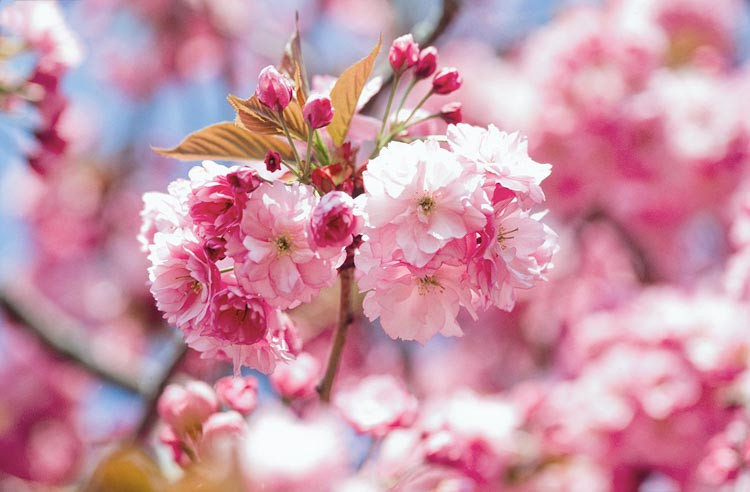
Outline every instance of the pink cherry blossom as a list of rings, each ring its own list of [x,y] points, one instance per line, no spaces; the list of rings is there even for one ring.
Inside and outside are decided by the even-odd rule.
[[[247,168],[234,167],[228,168],[217,164],[211,161],[204,161],[202,166],[196,166],[189,171],[191,191],[188,197],[189,213],[198,234],[204,238],[216,238],[232,232],[232,229],[238,227],[242,210],[249,194],[262,182],[255,172]]]
[[[144,207],[140,213],[142,222],[138,238],[142,251],[147,252],[154,240],[154,236],[157,232],[172,233],[179,229],[188,227],[190,219],[187,215],[186,204],[187,196],[176,196],[170,193],[148,192],[143,194]],[[172,191],[176,191],[181,187],[171,186]],[[180,180],[186,185],[186,181]],[[189,191],[186,187],[183,191]]]
[[[253,368],[267,374],[272,373],[278,361],[292,360],[299,352],[301,343],[295,326],[288,316],[277,309],[267,309],[265,313],[266,327],[265,336],[251,345],[236,344],[224,337],[207,331],[196,330],[186,333],[186,343],[193,349],[201,353],[201,358],[225,360],[233,362],[236,375],[238,375],[240,368],[244,366]]]
[[[418,404],[416,398],[407,392],[399,381],[389,375],[378,375],[364,378],[355,385],[336,394],[334,404],[343,417],[359,432],[371,435],[376,438],[381,438],[392,429],[411,425],[416,417],[417,408]]]
[[[180,229],[171,234],[157,233],[150,249],[149,259],[151,263],[149,270],[149,278],[151,282],[151,291],[160,310],[169,323],[174,324],[184,330],[189,330],[197,323],[201,322],[207,315],[212,297],[219,284],[220,271],[209,257],[206,250],[189,230]]]
[[[522,209],[515,200],[506,205],[495,204],[495,214],[488,218],[488,224],[480,236],[481,241],[470,259],[469,270],[472,283],[490,303],[501,309],[512,310],[516,298],[515,289],[530,289],[539,279],[545,279],[545,274],[552,266],[551,259],[557,249],[555,233],[545,224],[540,221],[544,213],[533,214]]]
[[[331,286],[335,280],[338,267],[344,258],[344,252],[339,248],[317,248],[310,229],[311,214],[318,202],[310,187],[297,184],[290,186],[277,182],[272,184],[263,184],[248,198],[240,226],[240,244],[228,245],[228,254],[234,258],[237,278],[244,289],[260,296],[271,305],[284,309],[308,302],[324,287]]]
[[[333,191],[324,195],[315,207],[312,216],[312,231],[316,244],[321,247],[333,246],[344,247],[350,244],[359,227],[361,220],[356,214],[354,207],[354,202],[349,194],[339,191]]]
[[[366,194],[359,198],[366,224],[363,233],[375,229],[382,236],[392,236],[405,261],[417,267],[423,267],[451,240],[464,237],[481,229],[486,223],[485,213],[489,206],[489,200],[481,188],[482,175],[471,167],[462,166],[451,152],[442,148],[434,141],[416,141],[410,144],[394,142],[382,150],[379,156],[369,161],[367,169],[363,174]]]
[[[377,266],[363,271],[364,275],[360,279],[360,289],[364,291],[370,289],[363,302],[364,313],[371,321],[380,318],[380,324],[389,336],[406,340],[416,340],[423,343],[438,333],[447,336],[461,336],[463,332],[456,320],[461,306],[470,307],[470,301],[467,297],[465,267],[444,265],[437,269],[416,269],[402,264],[395,263],[388,265]],[[362,269],[368,260],[369,248],[366,243],[355,260],[358,268]]]
[[[545,178],[550,175],[551,168],[550,164],[539,164],[528,157],[527,142],[516,133],[508,134],[499,130],[493,125],[489,125],[486,129],[466,124],[449,125],[447,132],[448,141],[452,151],[462,158],[475,164],[480,172],[485,174],[485,185],[488,194],[495,202],[499,190],[495,189],[498,185],[516,194],[523,204],[529,201],[536,203],[543,202],[545,197],[540,185]]]

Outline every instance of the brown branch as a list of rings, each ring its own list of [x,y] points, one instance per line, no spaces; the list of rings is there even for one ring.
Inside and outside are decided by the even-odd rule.
[[[86,329],[80,326],[65,313],[44,298],[29,285],[19,282],[11,286],[0,287],[0,309],[4,310],[11,319],[26,327],[42,344],[62,358],[79,366],[95,377],[126,390],[137,395],[147,394],[147,388],[132,377],[100,364],[92,355],[93,351],[89,349]]]
[[[441,15],[432,23],[425,21],[419,23],[411,28],[416,40],[422,46],[427,46],[433,43],[445,32],[457,15],[461,6],[461,0],[443,0]],[[362,113],[370,113],[383,93],[383,89],[390,84],[393,78],[393,73],[387,61],[380,64],[375,71],[376,76],[379,76],[382,80],[381,86],[377,93],[372,96],[362,109]]]
[[[346,261],[339,274],[340,280],[340,290],[339,317],[324,377],[317,388],[321,401],[325,402],[329,402],[333,385],[340,362],[347,334],[348,328],[354,317],[352,304],[353,270],[352,265],[348,265],[349,261]],[[352,248],[347,248],[347,254],[353,258],[353,252]]]

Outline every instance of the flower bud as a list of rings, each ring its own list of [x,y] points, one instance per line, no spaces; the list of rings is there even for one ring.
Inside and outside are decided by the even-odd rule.
[[[234,411],[214,413],[205,423],[200,446],[200,454],[202,459],[215,460],[232,459],[234,447],[237,443],[237,439],[242,437],[247,430],[247,424],[242,416],[238,413]]]
[[[419,56],[419,48],[417,43],[415,43],[411,34],[407,34],[395,39],[392,44],[389,53],[389,62],[395,73],[401,73],[408,68],[412,67],[417,63]]]
[[[270,379],[275,390],[284,398],[305,398],[314,394],[321,367],[318,361],[310,353],[302,352],[295,359],[284,364],[279,364],[276,368]]]
[[[433,85],[432,89],[434,93],[442,95],[449,94],[461,87],[463,80],[457,69],[452,67],[446,67],[437,72],[433,80]]]
[[[432,75],[435,71],[437,67],[437,49],[431,46],[421,50],[415,69],[415,77],[418,79],[423,79]]]
[[[452,124],[457,124],[462,122],[462,104],[459,102],[453,102],[447,104],[442,107],[439,114],[440,114],[441,119],[447,123]]]
[[[195,433],[201,430],[202,423],[212,414],[218,410],[218,401],[211,387],[204,382],[196,381],[190,381],[184,386],[174,384],[168,385],[159,399],[157,409],[160,416],[178,435]]]
[[[352,197],[341,191],[333,191],[323,196],[313,211],[312,220],[312,231],[316,244],[321,247],[332,246],[344,247],[350,244],[352,240],[352,235],[357,227],[357,218],[354,214],[354,203]]]
[[[279,72],[271,64],[262,70],[259,75],[257,88],[256,92],[261,103],[274,110],[281,111],[289,104],[292,98],[294,87],[292,82],[285,76]]]
[[[269,150],[266,155],[265,160],[266,169],[270,172],[274,172],[280,170],[281,166],[281,157],[279,153],[274,151]]]
[[[229,377],[220,378],[215,384],[215,389],[220,402],[230,408],[244,415],[248,415],[256,408],[258,401],[258,381],[253,377]]]
[[[308,99],[303,109],[303,116],[312,129],[317,129],[327,126],[332,121],[333,115],[333,111],[331,99],[329,97],[322,95],[314,95]]]

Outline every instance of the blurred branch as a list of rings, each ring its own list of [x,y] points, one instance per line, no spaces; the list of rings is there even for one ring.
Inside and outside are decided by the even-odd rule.
[[[165,368],[153,388],[149,393],[144,403],[145,408],[140,422],[136,429],[135,434],[136,439],[144,439],[148,434],[156,420],[158,415],[157,406],[159,397],[169,382],[177,371],[187,352],[187,345],[181,341],[175,343],[175,352],[170,362]]]
[[[93,352],[89,345],[86,334],[86,330],[28,285],[17,284],[11,287],[7,286],[0,287],[0,307],[10,318],[26,327],[39,341],[56,355],[78,366],[100,380],[117,386],[143,398],[145,410],[134,434],[137,438],[145,437],[156,419],[156,406],[160,395],[177,370],[187,350],[187,346],[180,340],[174,343],[174,356],[152,383],[148,384],[150,378],[144,378],[140,381],[130,376],[116,371],[100,363],[92,356]]]
[[[0,286],[0,309],[4,310],[10,318],[25,326],[45,346],[59,356],[79,366],[92,375],[108,383],[113,384],[137,395],[147,394],[146,388],[134,378],[100,364],[92,355],[85,329],[81,327],[64,312],[46,300],[31,287],[18,282],[12,286]]]
[[[441,14],[434,22],[424,21],[413,26],[411,30],[415,37],[415,40],[422,46],[427,46],[433,43],[446,31],[457,15],[460,10],[462,0],[443,0]],[[393,77],[393,73],[387,61],[376,68],[375,75],[381,77],[382,81],[381,87],[378,91],[365,105],[362,110],[363,113],[370,113],[383,93],[383,88],[389,85]]]
[[[609,225],[617,235],[630,254],[632,264],[635,272],[640,282],[644,284],[654,284],[657,280],[656,275],[652,264],[645,252],[636,239],[623,225],[603,209],[599,208],[593,208],[582,220],[577,229],[578,233],[586,223],[603,222]]]

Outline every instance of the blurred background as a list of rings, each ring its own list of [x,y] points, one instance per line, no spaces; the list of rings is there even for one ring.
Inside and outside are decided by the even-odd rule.
[[[454,97],[463,103],[463,121],[526,134],[533,159],[553,164],[552,176],[545,182],[549,220],[562,238],[551,281],[526,292],[513,313],[489,312],[478,321],[464,320],[464,339],[436,339],[424,346],[392,341],[364,322],[356,325],[345,354],[342,381],[384,371],[399,376],[424,403],[443,398],[461,388],[509,401],[524,414],[518,425],[525,437],[509,446],[493,490],[713,490],[736,486],[748,458],[726,434],[747,422],[750,274],[750,66],[750,5],[739,0],[635,0],[585,1],[462,0],[448,16],[438,0],[80,0],[57,2],[0,0],[0,443],[0,491],[80,485],[115,444],[149,430],[159,385],[167,373],[211,381],[232,372],[228,364],[203,360],[183,348],[178,334],[163,322],[148,291],[145,254],[137,240],[143,191],[165,191],[168,182],[187,173],[189,165],[157,156],[150,147],[172,147],[193,130],[235,117],[225,95],[251,96],[261,68],[278,61],[298,13],[303,49],[309,74],[334,75],[369,51],[381,33],[385,44],[408,31],[423,39],[444,19],[439,38],[440,64],[457,66],[466,83]],[[324,293],[322,301],[294,313],[309,353],[325,358],[335,293]],[[260,376],[262,401],[276,399],[267,379]],[[352,440],[352,460],[361,459],[363,443]],[[569,479],[583,488],[553,488]],[[379,116],[380,97],[369,109]],[[724,462],[711,453],[723,449]]]

